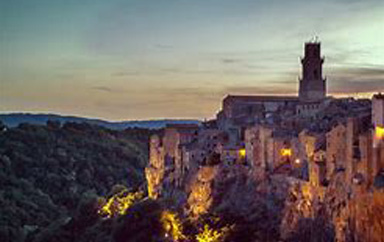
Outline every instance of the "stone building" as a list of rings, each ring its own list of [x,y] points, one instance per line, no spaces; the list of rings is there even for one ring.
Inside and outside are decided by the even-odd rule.
[[[150,161],[146,171],[151,197],[161,196],[170,187],[190,190],[186,184],[196,178],[196,174],[218,167],[225,172],[240,168],[254,179],[258,180],[278,174],[300,180],[312,189],[322,191],[333,178],[342,174],[346,185],[363,184],[370,186],[384,167],[384,120],[383,115],[384,99],[382,94],[374,96],[371,112],[371,100],[337,99],[326,96],[326,81],[322,76],[323,59],[320,55],[320,42],[305,43],[305,55],[302,61],[303,72],[298,96],[250,96],[228,95],[223,99],[222,108],[215,119],[199,125],[171,125],[166,127],[161,135],[152,137],[150,145]],[[218,172],[213,172],[207,186],[215,179],[225,179],[223,174],[216,178]],[[189,199],[198,201],[192,195]],[[368,124],[372,121],[373,125]]]
[[[196,139],[197,137],[199,127],[197,125],[187,124],[173,124],[166,127],[162,136],[154,135],[150,141],[150,157],[149,164],[146,169],[145,172],[148,183],[148,192],[150,197],[157,198],[163,191],[163,187],[165,184],[164,179],[167,178],[165,183],[170,183],[177,187],[181,186],[184,178],[187,171],[188,163],[185,162],[185,156],[182,147]]]
[[[326,157],[327,163],[326,161],[327,171],[327,179],[330,180],[335,171],[346,168],[344,162],[346,158],[346,127],[343,123],[339,123],[330,130],[330,131],[326,133]]]
[[[368,187],[372,185],[374,180],[375,172],[374,173],[373,159],[372,154],[373,156],[373,148],[372,146],[373,142],[371,132],[369,129],[368,131],[361,133],[358,138],[359,140],[360,161],[356,163],[356,174],[358,174],[357,179],[353,179],[355,183],[359,183],[363,182],[366,183],[366,187]]]
[[[373,96],[372,103],[372,114],[373,136],[373,158],[374,168],[375,172],[379,172],[384,171],[384,95],[380,93]]]
[[[148,183],[148,193],[151,198],[165,197],[179,204],[186,204],[184,210],[194,218],[208,212],[219,203],[231,211],[243,211],[248,214],[248,209],[256,197],[254,191],[258,191],[267,196],[284,196],[293,188],[292,196],[286,199],[293,212],[287,215],[286,228],[292,222],[291,217],[312,219],[325,212],[330,216],[332,224],[336,227],[336,241],[345,241],[347,232],[342,230],[358,226],[351,221],[349,215],[355,207],[351,201],[370,196],[370,191],[384,188],[384,95],[380,94],[375,95],[372,100],[347,98],[338,99],[326,96],[326,81],[322,76],[323,59],[320,54],[320,42],[305,43],[305,55],[302,61],[303,73],[299,85],[299,96],[249,96],[227,95],[222,102],[222,109],[217,115],[216,119],[205,122],[201,125],[169,125],[159,134],[153,136],[150,141],[150,160],[145,172]],[[241,203],[249,195],[251,203]],[[331,211],[324,211],[324,206]]]
[[[379,94],[374,95],[372,99],[372,122],[375,128],[376,127],[384,127],[384,94],[379,93]]]

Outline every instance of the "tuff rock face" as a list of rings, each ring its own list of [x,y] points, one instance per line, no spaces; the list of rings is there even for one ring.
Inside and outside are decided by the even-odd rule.
[[[335,241],[339,242],[362,241],[383,241],[384,227],[384,192],[377,189],[368,193],[365,188],[357,185],[351,186],[345,183],[345,175],[343,171],[334,175],[328,186],[319,186],[306,181],[279,174],[267,175],[260,177],[254,176],[252,169],[246,166],[227,166],[223,164],[213,165],[201,166],[185,174],[184,183],[176,184],[171,168],[158,166],[159,172],[157,177],[155,164],[146,170],[148,182],[148,186],[153,186],[153,191],[161,191],[155,196],[177,201],[176,207],[183,210],[183,216],[196,221],[208,214],[216,214],[222,218],[235,217],[235,220],[228,220],[238,225],[242,224],[254,230],[248,235],[249,241],[258,241],[263,238],[267,241]],[[266,234],[273,235],[269,240]],[[170,175],[164,176],[167,171]],[[150,175],[152,171],[156,174]]]
[[[192,217],[198,217],[198,216],[208,212],[212,205],[216,194],[214,194],[215,179],[217,175],[218,171],[218,167],[203,167],[199,169],[189,188],[190,192],[188,195],[188,199],[187,204],[190,210],[186,212],[192,215]]]
[[[384,191],[377,189],[367,192],[364,185],[358,185],[348,188],[343,181],[343,174],[339,174],[330,185],[327,189],[323,207],[331,223],[333,224],[335,232],[335,241],[345,242],[352,241],[375,241],[379,242],[384,240],[383,233],[384,235]]]
[[[341,172],[334,176],[328,187],[320,189],[306,184],[297,184],[291,187],[289,194],[285,202],[285,208],[283,212],[283,217],[280,229],[282,238],[288,241],[332,241],[341,242],[362,241],[379,242],[384,241],[383,235],[384,233],[384,191],[376,189],[368,193],[364,187],[349,187],[344,181],[345,174]]]
[[[173,167],[159,166],[155,167],[157,162],[155,159],[152,165],[150,163],[146,170],[146,174],[149,194],[153,194],[153,198],[169,200],[173,201],[173,207],[183,211],[183,217],[187,217],[196,222],[205,216],[214,214],[222,219],[226,218],[230,224],[237,224],[236,228],[240,229],[249,230],[245,241],[255,241],[255,237],[261,239],[270,237],[268,241],[276,241],[279,236],[280,215],[283,208],[288,189],[292,186],[292,182],[284,176],[272,176],[267,179],[259,179],[253,176],[252,170],[248,167],[242,165],[234,166],[229,166],[222,164],[201,166],[193,170],[186,174],[181,185],[175,182],[173,171]]]

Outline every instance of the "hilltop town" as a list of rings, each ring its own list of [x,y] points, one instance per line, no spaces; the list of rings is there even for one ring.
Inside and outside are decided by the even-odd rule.
[[[0,123],[0,179],[3,189],[0,189],[0,237],[3,241],[37,242],[50,241],[118,242],[145,241],[188,242],[353,242],[384,242],[384,95],[376,92],[371,99],[337,98],[327,95],[327,80],[323,78],[322,67],[324,59],[321,55],[320,42],[307,42],[305,46],[298,96],[226,95],[215,119],[203,122],[173,122],[160,129],[132,128],[121,130],[74,120],[47,120],[45,124],[21,123],[15,126]]]
[[[383,213],[384,161],[384,94],[377,93],[370,99],[338,98],[327,95],[327,80],[323,78],[322,67],[324,59],[321,55],[321,44],[317,41],[305,43],[304,56],[301,60],[302,70],[298,96],[251,96],[227,95],[222,102],[222,109],[216,114],[216,119],[205,122],[201,125],[187,124],[168,125],[161,134],[153,135],[150,140],[150,160],[145,172],[148,184],[148,196],[153,199],[164,198],[173,200],[175,208],[182,208],[184,213],[193,218],[212,212],[224,212],[237,215],[270,226],[279,228],[279,235],[282,239],[295,238],[294,234],[307,225],[311,225],[311,237],[316,229],[320,230],[317,238],[307,237],[303,241],[373,241],[383,241],[383,218],[379,215]],[[261,206],[266,207],[269,212],[262,217],[252,217]],[[273,217],[274,210],[280,210],[279,220]]]

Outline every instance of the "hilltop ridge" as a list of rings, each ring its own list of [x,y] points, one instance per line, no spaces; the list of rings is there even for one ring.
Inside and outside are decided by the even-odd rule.
[[[38,114],[30,113],[23,113],[8,113],[0,114],[0,119],[3,123],[9,127],[15,127],[22,123],[28,123],[32,124],[45,125],[48,120],[54,121],[58,121],[63,123],[68,122],[72,122],[81,123],[83,122],[95,125],[98,125],[107,128],[117,130],[122,130],[128,128],[134,128],[159,129],[164,128],[168,124],[187,123],[200,124],[200,120],[190,119],[166,119],[142,120],[120,121],[108,121],[100,119],[87,118],[75,116],[69,116],[47,113],[36,113]]]

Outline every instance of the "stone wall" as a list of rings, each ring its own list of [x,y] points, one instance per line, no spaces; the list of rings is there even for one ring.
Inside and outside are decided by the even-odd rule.
[[[327,171],[327,179],[330,180],[335,170],[339,168],[345,167],[346,153],[346,126],[340,123],[331,130],[326,134],[326,139],[327,145],[326,149]]]

